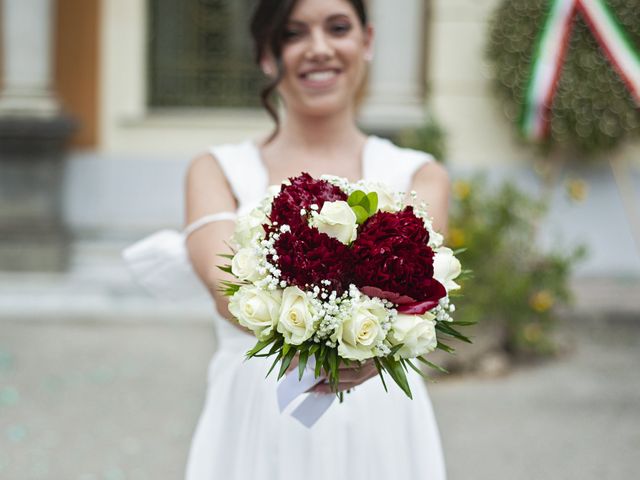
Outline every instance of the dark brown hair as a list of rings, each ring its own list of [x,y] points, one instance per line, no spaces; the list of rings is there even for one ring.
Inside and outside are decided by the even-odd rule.
[[[254,43],[255,62],[259,65],[266,54],[271,54],[275,61],[277,70],[276,75],[265,87],[260,94],[262,104],[275,123],[275,129],[268,142],[278,134],[280,122],[276,107],[273,103],[273,97],[277,87],[284,75],[284,66],[282,60],[282,52],[284,40],[284,33],[287,22],[294,8],[299,0],[259,0],[252,17],[250,28]],[[362,26],[365,27],[368,23],[367,9],[364,0],[347,0],[353,7]]]

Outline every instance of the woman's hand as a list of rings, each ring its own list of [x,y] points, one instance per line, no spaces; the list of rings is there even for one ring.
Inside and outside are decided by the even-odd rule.
[[[361,364],[357,362],[348,367],[343,365],[339,370],[339,383],[337,387],[337,391],[332,390],[331,386],[327,383],[322,382],[309,390],[310,392],[328,394],[349,390],[363,383],[378,374],[377,368],[372,360],[369,360]]]
[[[339,368],[339,382],[337,391],[332,390],[329,384],[324,381],[320,383],[308,390],[310,392],[317,393],[330,394],[339,392],[349,390],[375,376],[379,374],[372,359],[361,364],[357,362],[349,366],[343,366]],[[296,354],[286,372],[290,372],[298,368],[298,356]]]

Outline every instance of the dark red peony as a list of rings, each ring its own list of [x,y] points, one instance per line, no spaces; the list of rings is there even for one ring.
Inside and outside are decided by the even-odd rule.
[[[326,201],[346,201],[348,197],[342,190],[326,181],[314,179],[308,173],[304,173],[297,177],[289,179],[291,184],[282,186],[280,193],[273,200],[270,218],[271,222],[276,222],[280,225],[286,224],[295,229],[307,221],[300,216],[300,211],[303,207],[308,210],[312,204],[316,204],[320,210]]]
[[[364,292],[375,292],[395,303],[401,304],[398,310],[402,313],[420,314],[436,306],[439,300],[447,294],[443,285],[433,278],[433,262],[434,252],[428,245],[429,235],[422,220],[416,217],[411,206],[397,213],[379,212],[368,219],[362,227],[352,248],[354,264],[354,284]]]
[[[350,249],[339,241],[313,228],[304,225],[294,232],[283,233],[274,245],[278,258],[277,262],[272,262],[278,265],[281,272],[281,278],[291,285],[295,285],[304,290],[308,290],[307,286],[315,285],[322,287],[321,280],[327,280],[331,282],[331,286],[324,286],[329,290],[334,290],[340,295],[347,289],[352,277],[352,269],[353,263]]]

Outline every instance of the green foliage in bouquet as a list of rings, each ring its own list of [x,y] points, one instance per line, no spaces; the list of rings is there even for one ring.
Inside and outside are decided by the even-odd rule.
[[[540,250],[535,241],[537,230],[546,211],[545,202],[533,199],[510,183],[505,183],[498,189],[489,189],[484,178],[476,177],[470,181],[458,181],[454,183],[454,198],[450,220],[448,244],[455,248],[466,249],[458,255],[465,267],[473,271],[472,278],[461,281],[460,297],[456,298],[457,318],[462,321],[476,322],[485,320],[499,322],[506,333],[504,349],[513,354],[547,354],[553,352],[554,346],[550,335],[557,320],[557,309],[570,301],[569,278],[575,264],[584,254],[583,248],[546,253]]]
[[[585,154],[595,154],[613,149],[627,139],[640,137],[640,113],[628,89],[603,53],[593,33],[580,14],[575,19],[565,60],[551,111],[550,133],[543,145],[546,149],[557,146],[573,149]],[[487,54],[491,66],[493,87],[502,104],[502,108],[508,118],[516,127],[520,116],[530,75],[535,45],[545,21],[550,5],[550,0],[502,0],[491,18]],[[632,45],[640,47],[640,0],[607,0],[607,4],[627,34]]]
[[[339,380],[339,370],[342,365],[349,366],[358,362],[348,360],[340,357],[337,348],[317,343],[307,343],[300,345],[287,344],[281,334],[275,333],[268,338],[258,342],[246,355],[247,359],[254,357],[274,357],[273,363],[265,376],[270,375],[279,364],[278,380],[285,375],[296,356],[298,356],[298,374],[301,379],[311,356],[315,359],[315,377],[325,374],[329,383],[333,389],[337,390]],[[424,372],[409,359],[397,358],[394,356],[404,345],[398,344],[392,348],[390,354],[384,357],[374,357],[373,359],[385,391],[387,386],[382,372],[387,373],[409,398],[413,398],[406,374],[410,368],[425,378]],[[471,325],[473,322],[450,322],[446,325],[442,322],[436,326],[440,337],[444,336],[470,343],[470,339],[457,331],[457,327]],[[416,360],[442,373],[448,373],[445,369],[429,361],[422,356],[417,356]],[[454,352],[453,348],[439,341],[437,348],[450,353]],[[339,399],[343,400],[343,392],[338,392]]]
[[[356,216],[358,225],[362,225],[366,220],[377,212],[378,202],[378,196],[376,192],[372,192],[368,194],[360,190],[355,190],[348,198],[347,202]]]

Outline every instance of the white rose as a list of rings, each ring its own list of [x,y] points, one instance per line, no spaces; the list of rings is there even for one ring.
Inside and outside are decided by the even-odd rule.
[[[344,244],[349,244],[354,241],[357,235],[357,217],[347,202],[341,201],[325,202],[320,212],[312,218],[312,224],[320,231],[338,240]]]
[[[260,259],[254,248],[241,248],[235,255],[232,260],[231,268],[234,275],[241,280],[253,282],[259,280],[264,277],[264,275],[260,275],[258,271],[259,263]]]
[[[268,220],[262,209],[256,208],[249,213],[238,218],[231,241],[233,247],[238,249],[251,247],[256,241],[258,239],[264,237],[264,230],[262,226]]]
[[[282,294],[282,299],[277,326],[277,331],[283,335],[287,343],[295,345],[299,345],[311,337],[314,332],[314,314],[313,309],[305,292],[294,286],[290,286],[285,289]]]
[[[411,315],[399,314],[394,321],[389,339],[392,345],[404,344],[396,354],[396,358],[413,358],[434,351],[437,345],[437,340],[435,326],[436,324],[434,315],[427,313],[421,315]]]
[[[388,314],[387,310],[381,305],[370,300],[356,303],[353,308],[349,317],[337,328],[338,352],[342,357],[355,360],[365,360],[375,356],[374,347],[384,340],[385,334],[381,324],[386,318]]]
[[[445,247],[436,249],[433,263],[434,269],[434,278],[437,280],[446,288],[447,292],[454,290],[461,288],[454,280],[456,278],[461,274],[461,265],[458,259],[454,255],[452,250]]]
[[[267,192],[265,196],[261,202],[259,206],[260,210],[269,214],[271,213],[271,209],[272,203],[274,199],[281,191],[282,185],[271,185],[267,187]]]
[[[281,291],[277,290],[273,291],[266,291],[252,285],[246,285],[241,287],[239,291],[230,298],[229,306],[229,310],[232,315],[237,318],[240,324],[250,330],[261,340],[266,339],[272,332],[278,318],[281,296]]]
[[[398,193],[391,189],[383,183],[379,182],[366,182],[362,184],[362,190],[366,193],[376,192],[378,197],[378,210],[388,212],[396,212],[399,210]]]

